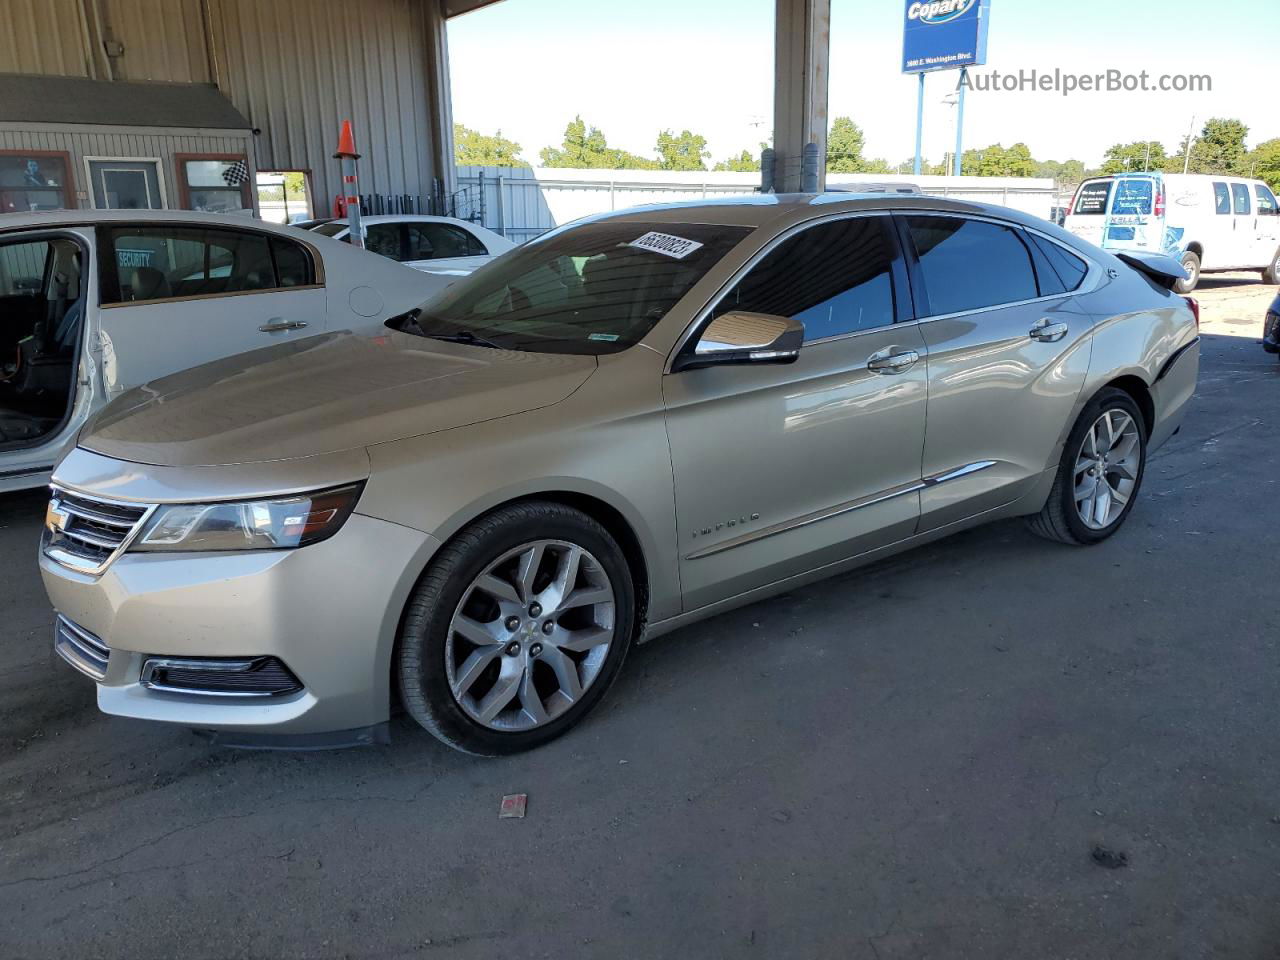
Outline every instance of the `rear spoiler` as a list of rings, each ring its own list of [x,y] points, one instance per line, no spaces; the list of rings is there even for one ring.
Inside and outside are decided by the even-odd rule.
[[[1165,289],[1172,290],[1177,281],[1187,279],[1188,275],[1180,262],[1164,254],[1141,252],[1128,252],[1112,251],[1117,258],[1146,276]]]

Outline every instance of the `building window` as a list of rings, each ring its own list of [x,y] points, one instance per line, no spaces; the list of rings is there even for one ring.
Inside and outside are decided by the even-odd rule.
[[[176,160],[184,209],[213,213],[253,213],[251,176],[247,158],[243,155],[198,155],[178,154]]]
[[[69,155],[64,152],[30,151],[0,151],[0,213],[18,213],[39,210],[71,209],[76,205],[74,187],[71,177]]]

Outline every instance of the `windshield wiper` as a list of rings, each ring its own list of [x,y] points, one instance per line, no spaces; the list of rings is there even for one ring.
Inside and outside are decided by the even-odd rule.
[[[467,330],[462,330],[455,334],[431,333],[423,334],[429,338],[449,342],[453,342],[496,349],[506,349],[497,343]]]
[[[497,343],[467,330],[461,330],[454,334],[436,333],[427,333],[422,324],[423,315],[420,308],[415,308],[389,319],[384,324],[401,332],[414,334],[426,338],[496,349],[506,349]]]

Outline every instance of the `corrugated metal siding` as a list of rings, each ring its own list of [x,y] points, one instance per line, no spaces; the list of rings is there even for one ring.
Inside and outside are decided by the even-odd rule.
[[[105,26],[112,38],[124,45],[124,55],[114,59],[114,79],[186,82],[212,82],[201,10],[201,0],[99,0]]]
[[[79,0],[0,0],[0,72],[48,74],[71,76],[90,76],[89,59]]]
[[[340,165],[332,157],[342,120],[351,118],[361,159],[361,193],[428,194],[432,176],[426,90],[426,26],[421,0],[364,0],[356,6],[345,0],[209,0],[221,89],[262,133],[255,139],[259,169],[311,169],[316,209],[327,209],[341,189]]]
[[[248,137],[231,135],[212,131],[136,129],[109,127],[86,127],[51,129],[6,129],[0,126],[0,150],[34,150],[63,151],[71,154],[72,174],[77,190],[86,196],[78,201],[81,208],[91,208],[84,161],[85,157],[159,158],[161,175],[164,181],[166,206],[173,209],[180,206],[178,173],[175,164],[175,154],[192,153],[247,154],[253,175],[253,160]]]
[[[48,251],[48,241],[37,241],[28,243],[10,244],[0,247],[0,296],[8,296],[33,289],[38,289],[44,273],[44,266]]]

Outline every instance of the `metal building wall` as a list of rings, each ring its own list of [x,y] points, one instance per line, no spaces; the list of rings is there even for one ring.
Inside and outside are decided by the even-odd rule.
[[[257,166],[266,170],[310,169],[316,209],[327,209],[341,189],[340,166],[332,159],[342,119],[352,119],[360,161],[361,193],[430,195],[433,177],[445,175],[432,162],[431,118],[428,102],[428,45],[433,27],[425,0],[274,0],[209,0],[219,87],[261,133],[255,137]]]
[[[91,208],[84,157],[159,158],[167,208],[178,208],[180,203],[175,154],[247,154],[253,164],[248,132],[204,130],[193,128],[125,128],[113,126],[21,125],[0,123],[0,150],[60,151],[69,153],[79,208]]]
[[[316,210],[326,210],[341,191],[340,167],[332,157],[342,119],[351,119],[362,155],[360,193],[430,197],[438,177],[447,193],[453,190],[452,131],[444,21],[440,0],[0,0],[0,72],[87,76],[97,79],[214,83],[258,130],[249,153],[261,170],[310,170]]]
[[[201,0],[97,0],[104,36],[123,44],[123,54],[111,59],[112,79],[207,83],[213,81],[206,42]]]
[[[47,74],[70,76],[92,76],[87,33],[80,0],[0,0],[0,73]]]

